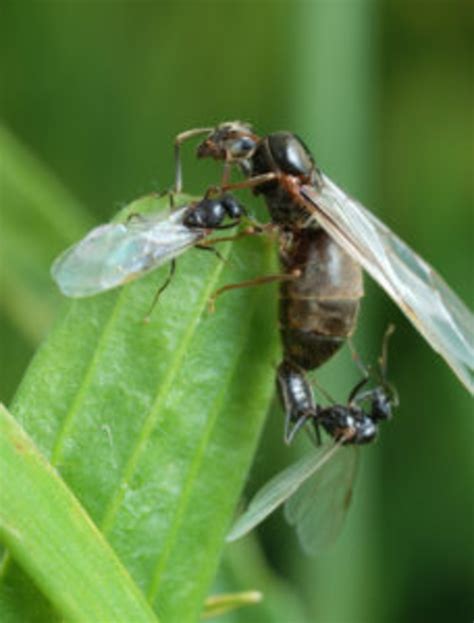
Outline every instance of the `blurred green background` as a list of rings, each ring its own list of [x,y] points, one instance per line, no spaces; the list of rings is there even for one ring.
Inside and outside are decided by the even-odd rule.
[[[0,15],[1,113],[5,128],[0,135],[2,165],[1,208],[1,399],[8,404],[34,351],[53,322],[60,300],[48,278],[48,266],[56,254],[94,224],[108,219],[124,203],[144,193],[169,187],[173,179],[172,141],[184,129],[236,118],[252,122],[260,134],[286,128],[303,136],[324,171],[369,207],[440,271],[461,297],[473,307],[473,208],[472,29],[468,4],[354,0],[345,2],[53,2],[4,4]],[[376,445],[364,449],[354,502],[344,533],[336,547],[318,560],[306,559],[280,516],[272,518],[258,532],[261,547],[251,543],[230,547],[214,590],[265,589],[265,604],[221,620],[293,622],[466,621],[473,617],[473,503],[472,402],[451,372],[374,284],[366,281],[367,293],[355,342],[364,359],[374,360],[387,322],[398,325],[390,347],[390,376],[399,389],[402,405]],[[287,450],[281,442],[281,412],[270,416],[247,488],[252,492],[300,450]],[[318,374],[319,381],[342,400],[358,375],[345,352]],[[215,163],[196,162],[189,147],[184,158],[186,191],[199,192],[218,176]],[[51,205],[46,188],[53,188],[64,203]]]

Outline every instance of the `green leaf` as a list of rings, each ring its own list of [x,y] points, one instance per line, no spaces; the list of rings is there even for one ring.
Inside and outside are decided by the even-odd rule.
[[[237,242],[231,251],[229,243],[219,244],[219,251],[230,259],[223,263],[212,254],[192,249],[179,261],[175,278],[162,296],[149,324],[143,322],[158,285],[166,278],[167,267],[118,290],[65,305],[61,319],[33,361],[13,403],[12,412],[62,474],[158,613],[168,622],[196,621],[214,575],[227,531],[252,458],[274,386],[274,368],[278,351],[274,287],[240,289],[218,299],[216,314],[207,313],[208,298],[218,286],[271,272],[274,246],[267,241],[253,238]],[[154,209],[163,208],[167,201],[155,199]]]
[[[308,621],[308,614],[301,602],[299,592],[291,583],[276,572],[269,563],[257,539],[257,533],[253,532],[237,543],[233,543],[226,549],[212,593],[232,593],[240,591],[258,590],[263,596],[261,602],[253,606],[251,611],[245,609],[232,611],[220,619],[218,623],[246,623],[250,620],[254,623],[279,623],[283,622],[304,623]],[[285,545],[278,541],[278,556]]]
[[[1,162],[0,183],[2,218],[2,226],[0,230],[0,279],[2,286],[2,307],[11,321],[29,341],[37,343],[49,327],[59,300],[48,276],[48,268],[54,255],[75,238],[81,235],[91,224],[79,202],[68,192],[49,170],[30,153],[7,128],[0,124],[0,158]]]
[[[11,550],[14,556],[35,579],[38,585],[67,620],[88,623],[95,621],[152,622],[157,620],[138,589],[88,516],[61,479],[4,407],[0,404],[0,472],[2,476],[0,491],[0,533],[4,542]]]

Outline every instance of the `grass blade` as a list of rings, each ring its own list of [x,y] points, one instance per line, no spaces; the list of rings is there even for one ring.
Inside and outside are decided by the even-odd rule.
[[[0,124],[1,194],[2,224],[0,231],[0,280],[2,284],[2,310],[27,340],[35,344],[43,337],[52,320],[59,298],[48,277],[48,268],[55,254],[92,225],[80,203],[68,192],[49,170],[30,153],[6,127]]]
[[[157,620],[138,589],[111,549],[70,491],[5,408],[0,404],[0,472],[2,479],[0,490],[0,531],[2,539],[25,569],[33,575],[37,584],[52,601],[60,613],[70,621],[89,623],[93,621],[136,622],[152,623]]]

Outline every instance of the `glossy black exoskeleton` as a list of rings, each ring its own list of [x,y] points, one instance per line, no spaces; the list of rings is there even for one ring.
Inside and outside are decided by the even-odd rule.
[[[278,372],[277,382],[288,420],[293,420],[293,410],[303,408],[304,401],[315,402],[305,373],[320,366],[339,350],[356,326],[360,299],[363,295],[362,272],[360,267],[314,220],[298,190],[302,184],[318,188],[321,183],[321,175],[307,146],[295,134],[288,132],[276,132],[260,138],[245,124],[238,122],[228,122],[211,129],[192,130],[179,136],[176,145],[190,137],[206,131],[208,135],[197,148],[198,158],[210,157],[224,162],[224,181],[228,178],[231,164],[237,164],[247,178],[245,184],[264,197],[273,223],[280,232],[280,262],[282,269],[279,322],[284,358]],[[287,372],[291,369],[291,383],[296,392],[302,390],[305,400],[296,407],[290,396],[292,391],[281,390],[288,384]],[[181,169],[177,151],[177,188],[181,183]],[[285,403],[283,393],[289,398]]]
[[[318,427],[321,425],[335,440],[345,438],[344,444],[363,444],[371,442],[377,435],[379,423],[391,419],[393,408],[398,406],[398,396],[393,387],[382,378],[382,384],[370,390],[360,391],[360,387],[364,385],[369,379],[365,379],[355,387],[350,396],[347,405],[334,405],[327,407],[317,407],[312,423],[315,428],[318,439],[319,437]]]
[[[251,188],[265,198],[271,217],[273,227],[268,229],[291,235],[296,244],[303,231],[323,229],[334,243],[335,254],[350,256],[346,265],[351,261],[364,268],[394,301],[436,352],[440,354],[470,392],[474,394],[474,352],[472,336],[473,317],[469,309],[441,278],[433,268],[360,203],[350,196],[316,167],[312,155],[306,146],[295,134],[288,132],[275,132],[265,136],[258,136],[248,124],[237,121],[220,123],[216,128],[196,128],[179,134],[175,141],[176,174],[175,189],[182,189],[182,172],[180,160],[180,147],[184,141],[202,134],[207,135],[198,148],[198,156],[214,158],[223,162],[223,173],[220,184],[208,190],[215,193],[237,189]],[[318,302],[331,299],[335,304],[337,300],[330,291],[318,291],[312,300]],[[238,166],[246,177],[244,181],[230,182],[230,173],[234,166]],[[281,275],[281,281],[303,278],[302,271],[293,270],[290,274]],[[259,278],[241,285],[254,285],[276,281],[277,274],[271,280]],[[328,333],[340,342],[344,341],[345,334]],[[350,295],[344,300],[352,299],[354,304],[357,298]],[[315,303],[314,318],[320,311]],[[338,274],[334,274],[333,285],[337,283]],[[339,310],[344,314],[344,303]]]
[[[308,220],[308,212],[291,187],[285,187],[285,176],[295,177],[303,183],[317,186],[320,182],[320,173],[315,164],[312,154],[301,139],[291,132],[276,132],[261,138],[253,134],[247,125],[236,122],[220,124],[198,147],[197,154],[200,158],[210,157],[219,160],[224,160],[226,164],[236,162],[248,179],[252,178],[256,182],[253,186],[255,194],[262,194],[266,201],[273,223],[286,227],[303,227]],[[256,181],[269,175],[272,179]]]
[[[391,420],[393,407],[396,406],[393,395],[388,393],[381,388],[376,388],[373,392],[371,398],[371,417],[375,422]]]
[[[308,220],[308,211],[299,201],[295,201],[295,194],[292,188],[286,188],[283,182],[285,176],[297,177],[303,183],[318,186],[320,178],[320,173],[316,166],[312,155],[301,139],[291,132],[275,132],[263,138],[258,144],[251,158],[249,176],[254,177],[275,173],[280,174],[280,178],[267,181],[255,186],[254,193],[263,195],[270,213],[272,222],[283,227],[304,227]]]
[[[369,414],[365,413],[363,409],[357,405],[335,405],[325,408],[319,408],[312,421],[319,439],[319,426],[322,426],[329,435],[337,441],[344,438],[344,444],[352,444],[359,445],[369,443],[374,440],[377,434],[377,424]]]
[[[236,198],[229,194],[225,194],[217,198],[205,198],[189,207],[189,208],[183,219],[183,224],[189,228],[217,229],[233,227],[236,223],[246,212],[243,206],[238,202]],[[227,225],[221,225],[227,216],[235,221]]]
[[[379,422],[384,421],[391,418],[393,407],[397,406],[398,400],[396,393],[390,385],[383,379],[380,385],[368,390],[361,391],[361,387],[367,383],[368,377],[356,385],[349,397],[347,404],[335,404],[324,407],[315,404],[312,389],[306,377],[298,367],[288,361],[283,361],[279,367],[277,380],[280,397],[286,413],[285,440],[290,443],[299,430],[309,422],[313,426],[317,441],[320,442],[320,426],[336,441],[343,440],[343,444],[361,445],[373,441],[377,434]]]
[[[350,393],[346,404],[335,404],[325,407],[315,404],[312,389],[303,370],[286,359],[279,365],[277,381],[280,396],[286,415],[285,438],[288,443],[307,422],[311,422],[318,442],[320,442],[320,426],[337,441],[342,440],[344,444],[358,445],[368,443],[376,437],[379,423],[391,419],[393,409],[399,405],[397,390],[387,381],[388,340],[395,329],[390,324],[383,339],[382,352],[375,371],[369,371],[362,363],[356,352],[353,355],[364,375],[363,379],[357,383]],[[370,382],[371,387],[366,388]]]
[[[285,440],[289,443],[301,427],[314,418],[316,414],[316,406],[313,391],[301,368],[288,360],[284,360],[278,367],[277,380],[277,387],[281,403],[285,411]]]
[[[307,378],[307,372],[316,369],[336,353],[352,333],[356,325],[363,287],[361,266],[317,222],[305,196],[306,188],[323,189],[324,181],[311,153],[302,140],[291,132],[275,132],[263,137],[256,135],[248,125],[240,122],[225,122],[216,127],[192,130],[177,137],[176,146],[177,167],[176,186],[182,185],[178,146],[185,140],[202,133],[208,134],[197,148],[198,158],[210,157],[224,162],[223,188],[250,188],[265,199],[272,222],[279,234],[279,255],[281,270],[279,325],[283,349],[283,360],[277,370],[277,384],[282,404],[286,414],[285,439],[290,441],[298,429],[308,420],[319,423],[332,436],[345,429],[346,443],[366,443],[375,437],[377,422],[390,418],[393,401],[383,382],[380,388],[351,397],[347,406],[321,408],[316,404],[311,386]],[[230,167],[237,164],[247,179],[237,184],[229,184]],[[267,282],[257,278],[252,285]]]

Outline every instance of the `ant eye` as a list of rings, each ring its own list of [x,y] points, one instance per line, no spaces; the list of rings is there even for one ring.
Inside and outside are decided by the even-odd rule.
[[[254,149],[255,145],[255,141],[248,137],[241,137],[241,138],[234,140],[230,143],[230,154],[234,157],[244,157],[248,156],[250,152]]]

